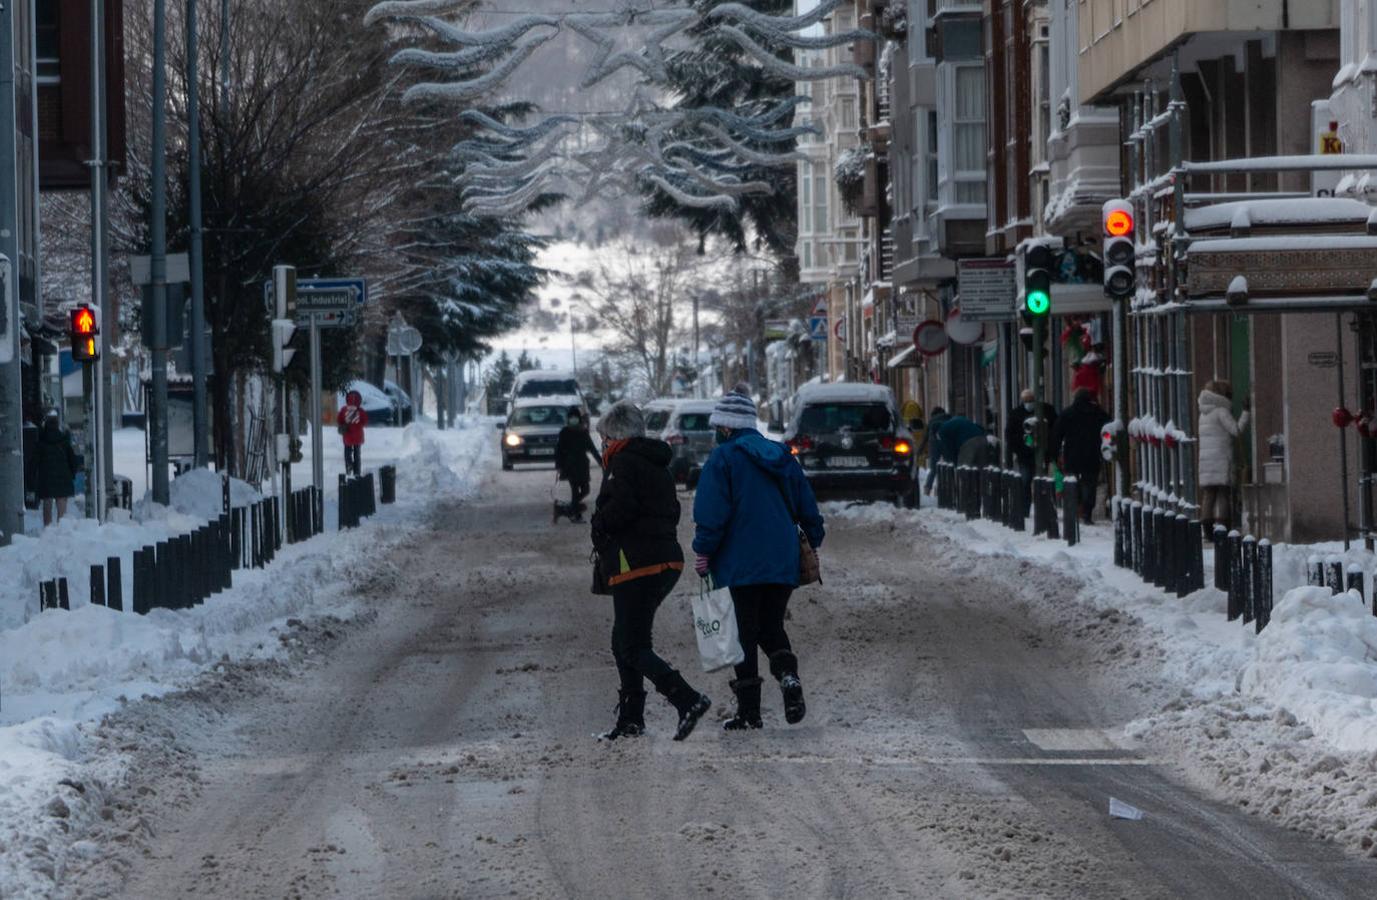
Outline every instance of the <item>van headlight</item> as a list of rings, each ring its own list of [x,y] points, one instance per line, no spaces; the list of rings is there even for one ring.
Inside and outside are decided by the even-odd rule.
[[[519,446],[524,442],[520,435],[513,433],[508,433],[503,440],[508,447],[514,448]]]

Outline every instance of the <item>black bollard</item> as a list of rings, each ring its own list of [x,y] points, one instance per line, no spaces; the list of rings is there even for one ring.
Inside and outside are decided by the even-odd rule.
[[[349,483],[346,475],[342,474],[339,477],[339,486],[337,502],[338,511],[337,516],[337,530],[343,530],[349,527]]]
[[[1187,545],[1189,550],[1191,564],[1190,591],[1203,590],[1205,586],[1204,569],[1204,544],[1203,523],[1197,519],[1192,519],[1187,522]]]
[[[153,551],[150,547],[134,550],[132,564],[132,609],[135,614],[144,615],[149,611],[149,598],[152,587],[152,576],[150,560]]]
[[[40,613],[51,608],[57,608],[57,588],[55,580],[47,580],[39,583],[40,604],[39,605]]]
[[[117,611],[123,611],[123,589],[121,565],[121,557],[117,556],[107,557],[106,568],[108,586],[107,591],[107,604],[110,609]]]
[[[1229,581],[1228,532],[1224,525],[1215,523],[1212,536],[1214,549],[1214,585],[1217,590],[1228,591]]]
[[[1194,556],[1188,542],[1190,531],[1190,521],[1186,515],[1179,513],[1174,517],[1174,554],[1176,566],[1173,591],[1178,598],[1184,597],[1193,590],[1193,564]]]
[[[90,569],[90,597],[89,602],[94,605],[104,606],[106,602],[105,595],[105,578],[104,567],[99,564],[91,564]]]
[[[1242,547],[1242,535],[1236,530],[1231,530],[1227,537],[1229,573],[1228,599],[1229,621],[1242,617],[1244,602],[1243,594],[1244,586]]]
[[[1346,581],[1345,583],[1347,591],[1356,591],[1361,602],[1366,602],[1365,593],[1365,581],[1363,569],[1359,564],[1354,563],[1347,566]]]
[[[1115,495],[1111,502],[1114,538],[1113,549],[1113,563],[1116,568],[1125,568],[1125,549],[1124,534],[1126,518],[1124,503],[1124,498]]]
[[[1273,586],[1273,567],[1272,546],[1270,540],[1264,539],[1257,543],[1257,560],[1254,574],[1255,596],[1254,602],[1255,624],[1255,632],[1260,633],[1269,622],[1272,608]]]
[[[1063,486],[1062,506],[1063,526],[1063,535],[1068,546],[1074,546],[1079,541],[1079,481],[1077,477],[1073,476],[1065,478]]]
[[[66,611],[70,611],[70,600],[68,582],[65,577],[61,577],[57,580],[58,600],[59,608]]]
[[[1255,617],[1254,603],[1255,595],[1255,582],[1257,563],[1257,545],[1256,538],[1250,534],[1243,538],[1241,544],[1242,572],[1240,590],[1242,606],[1242,620],[1245,625],[1253,621]]]
[[[1343,592],[1343,563],[1341,559],[1337,557],[1332,557],[1327,561],[1326,568],[1326,575],[1327,585],[1331,590],[1333,594],[1338,594]]]
[[[1136,500],[1131,503],[1129,528],[1130,530],[1131,568],[1141,576],[1144,572],[1144,506],[1142,502]]]
[[[1142,564],[1140,573],[1144,583],[1153,583],[1156,578],[1155,568],[1156,564],[1155,552],[1156,544],[1154,530],[1158,519],[1155,508],[1146,506],[1141,511],[1142,532],[1141,539]]]
[[[385,465],[380,470],[380,488],[381,496],[379,501],[383,504],[391,504],[395,502],[396,496],[396,470],[395,465]]]

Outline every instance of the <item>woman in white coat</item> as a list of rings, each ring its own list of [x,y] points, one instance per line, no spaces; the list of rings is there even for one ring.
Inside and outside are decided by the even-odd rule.
[[[1232,508],[1232,486],[1236,440],[1248,426],[1250,418],[1246,399],[1243,413],[1236,421],[1232,414],[1232,387],[1227,381],[1210,381],[1204,388],[1198,397],[1199,476],[1201,515],[1207,537],[1212,531],[1214,522],[1229,527]]]

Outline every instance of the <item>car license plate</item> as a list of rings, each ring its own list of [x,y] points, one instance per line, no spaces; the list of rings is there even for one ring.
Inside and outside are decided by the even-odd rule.
[[[534,447],[529,449],[529,454],[535,456],[553,456],[555,452],[555,449],[551,447]]]
[[[840,468],[863,468],[867,466],[868,462],[866,458],[861,456],[834,456],[827,459],[829,467]]]

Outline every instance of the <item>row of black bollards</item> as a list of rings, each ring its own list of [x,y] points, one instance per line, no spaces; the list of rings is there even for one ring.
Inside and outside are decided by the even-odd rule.
[[[1367,588],[1367,579],[1363,567],[1356,563],[1348,564],[1346,568],[1341,557],[1331,557],[1324,559],[1317,556],[1310,556],[1307,561],[1307,580],[1309,585],[1314,586],[1328,587],[1333,594],[1348,592],[1356,592],[1361,601],[1366,602]],[[1371,607],[1373,616],[1377,616],[1377,584],[1375,582]]]
[[[364,517],[372,515],[376,512],[374,477],[372,472],[350,478],[343,474],[339,476],[338,524],[340,529],[358,527]]]
[[[1215,587],[1227,594],[1227,616],[1229,621],[1240,620],[1245,624],[1253,623],[1256,632],[1261,632],[1269,622],[1273,603],[1273,559],[1271,542],[1265,539],[1259,541],[1252,535],[1242,535],[1236,530],[1229,531],[1222,525],[1215,525],[1212,537],[1215,554]]]
[[[1060,538],[1055,481],[1052,477],[1034,477],[1032,484],[1033,535],[1043,535],[1054,540]]]
[[[288,543],[298,543],[324,532],[323,496],[313,485],[292,492],[289,497],[286,521]]]
[[[234,569],[261,568],[273,560],[284,541],[295,544],[325,531],[323,493],[311,485],[289,494],[285,511],[280,498],[270,497],[245,506],[231,508],[229,480],[223,480],[223,515],[199,528],[135,550],[132,559],[132,610],[143,615],[156,608],[183,609],[198,605],[214,594],[231,587]],[[369,473],[358,478],[340,477],[340,528],[357,527],[363,518],[376,512],[374,475]],[[125,608],[120,556],[111,556],[104,565],[90,566],[90,603],[121,611]],[[39,583],[39,609],[71,609],[67,578],[57,578]],[[379,469],[384,503],[396,502],[396,470],[392,465]]]
[[[1115,530],[1114,562],[1117,567],[1134,570],[1144,581],[1181,597],[1204,587],[1203,536],[1201,522],[1162,507],[1150,507],[1129,498],[1118,497],[1113,502]],[[1216,585],[1220,577],[1216,567]]]

